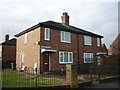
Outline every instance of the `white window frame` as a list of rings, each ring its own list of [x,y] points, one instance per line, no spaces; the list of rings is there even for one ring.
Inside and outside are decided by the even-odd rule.
[[[73,62],[73,52],[68,52],[60,51],[59,54],[59,63],[62,64],[72,64]],[[68,54],[68,58],[67,56],[68,60],[67,61],[69,62],[65,62],[64,58],[64,54],[67,53]],[[62,58],[63,62],[61,62],[61,54],[63,54],[63,58],[62,56],[63,60]],[[70,62],[70,54],[72,55],[71,58],[72,57]]]
[[[69,32],[64,31],[60,31],[61,36],[60,34],[61,39],[60,37],[61,40],[59,41],[67,43],[71,43],[71,33]],[[68,38],[67,40],[67,35],[65,34],[68,34]]]
[[[97,38],[97,46],[100,47],[100,38]]]
[[[92,37],[90,36],[85,35],[84,38],[84,45],[92,45]]]
[[[84,53],[84,63],[93,63],[93,57],[94,59],[93,54],[93,53]],[[86,59],[89,54],[90,58],[89,62],[87,61],[86,60]]]
[[[44,31],[44,40],[50,40],[50,28],[45,28]],[[48,35],[47,37],[47,33],[48,31]]]
[[[29,34],[25,33],[24,38],[24,44],[27,44],[27,39],[28,35]]]

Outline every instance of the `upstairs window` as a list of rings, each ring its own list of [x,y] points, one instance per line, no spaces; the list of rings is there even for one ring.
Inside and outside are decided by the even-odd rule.
[[[97,38],[97,46],[100,47],[100,38]]]
[[[92,45],[92,37],[90,36],[84,36],[84,45]]]
[[[92,63],[93,61],[93,53],[84,53],[84,63]]]
[[[44,40],[50,40],[50,28],[45,28],[44,31]]]
[[[27,42],[27,33],[25,33],[24,38],[24,44],[28,43]]]
[[[71,43],[71,33],[69,32],[61,31],[61,42]]]
[[[73,53],[71,52],[59,52],[59,63],[64,64],[69,63],[73,63]]]

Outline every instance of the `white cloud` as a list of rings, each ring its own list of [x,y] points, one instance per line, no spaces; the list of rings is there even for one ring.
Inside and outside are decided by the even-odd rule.
[[[22,16],[26,15],[29,15],[31,12],[30,8],[24,5],[17,5],[15,11],[14,9],[13,14],[18,15],[24,15]]]
[[[104,39],[103,40],[107,45],[108,48],[111,43],[112,45],[113,39],[114,41],[118,34],[118,23],[113,21],[110,22],[107,22],[102,25],[100,29],[99,27],[99,34],[100,32],[103,36],[104,34]]]
[[[2,34],[3,34],[1,38],[2,38],[3,41],[3,35],[9,31],[11,38],[17,33],[37,23],[42,21],[51,20],[59,22],[61,22],[61,18],[62,12],[66,11],[69,13],[70,17],[70,24],[86,30],[100,34],[104,36],[105,37],[103,41],[107,44],[108,48],[110,44],[115,37],[117,33],[117,24],[118,16],[117,3],[109,2],[89,2],[86,0],[85,1],[81,0],[58,0],[56,3],[56,0],[1,0],[0,7],[0,23],[2,27]],[[112,35],[111,37],[109,36]],[[63,10],[64,9],[66,10]]]

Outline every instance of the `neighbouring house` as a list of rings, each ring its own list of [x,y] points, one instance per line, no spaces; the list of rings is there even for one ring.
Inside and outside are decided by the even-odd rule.
[[[103,64],[105,64],[107,62],[108,56],[108,50],[105,44],[104,43],[100,46],[102,46],[102,54],[100,54],[101,59],[100,63]]]
[[[107,55],[108,55],[108,50],[105,44],[103,42],[102,47],[102,52]]]
[[[108,48],[108,54],[111,55],[119,55],[120,53],[120,33],[112,43],[110,46],[110,48]]]
[[[11,63],[16,61],[16,39],[14,38],[9,40],[9,36],[8,33],[5,37],[5,42],[2,42],[0,45],[0,59],[2,62],[2,67],[3,69],[7,68],[11,68]]]
[[[110,48],[108,48],[108,55],[112,55],[112,49]]]
[[[64,12],[62,16],[62,23],[51,21],[49,21],[41,22],[19,33],[15,35],[15,36],[17,40],[17,44],[16,61],[16,65],[22,69],[24,67],[26,67],[39,68],[41,72],[46,71],[50,71],[56,68],[64,68],[65,66],[65,64],[84,64],[91,63],[95,62],[96,55],[103,52],[102,49],[102,44],[101,40],[103,37],[103,36],[78,28],[74,26],[69,25],[69,17],[68,13]]]

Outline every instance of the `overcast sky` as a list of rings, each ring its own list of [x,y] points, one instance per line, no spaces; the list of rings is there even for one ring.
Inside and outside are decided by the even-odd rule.
[[[107,48],[117,36],[118,34],[118,0],[108,0],[105,2],[95,2],[97,1],[88,2],[88,0],[0,0],[0,42],[4,41],[4,38],[5,34],[9,33],[10,34],[10,38],[13,38],[15,34],[16,34],[40,22],[51,20],[58,22],[61,22],[61,16],[63,12],[68,12],[68,13],[70,17],[70,25],[76,26],[76,27],[84,29],[104,36],[105,37],[101,40],[106,44]],[[117,2],[112,2],[115,1]]]

